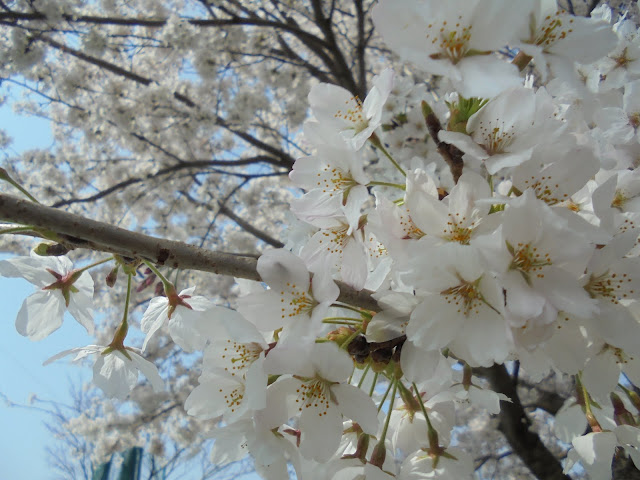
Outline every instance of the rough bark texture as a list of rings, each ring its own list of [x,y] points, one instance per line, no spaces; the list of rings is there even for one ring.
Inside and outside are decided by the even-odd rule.
[[[563,468],[560,462],[546,447],[541,441],[538,435],[530,430],[531,423],[521,403],[516,390],[516,386],[504,365],[495,365],[489,368],[479,369],[479,373],[490,382],[492,390],[504,394],[510,398],[512,402],[501,401],[500,423],[499,429],[504,434],[512,449],[539,480],[570,480],[570,477],[563,473]]]
[[[34,234],[41,236],[50,236],[42,230],[48,230],[67,248],[82,248],[119,254],[127,257],[143,259],[172,268],[190,269],[260,281],[260,277],[256,269],[258,260],[254,257],[222,252],[217,252],[180,242],[153,237],[89,219],[84,217],[5,194],[0,194],[0,220],[34,227]],[[368,291],[356,291],[337,281],[340,291],[339,301],[370,310],[379,311],[379,307]]]

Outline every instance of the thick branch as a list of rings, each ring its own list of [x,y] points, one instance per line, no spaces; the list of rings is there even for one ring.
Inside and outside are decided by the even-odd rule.
[[[259,281],[260,277],[256,270],[257,262],[255,258],[221,252],[216,252],[180,242],[158,238],[127,230],[108,224],[5,194],[0,194],[0,220],[52,231],[62,236],[75,247],[120,254],[127,257],[141,258],[172,268],[188,269],[207,272]],[[337,281],[340,291],[339,301],[355,306],[373,311],[381,311],[379,307],[368,291],[356,291]]]
[[[463,158],[463,152],[453,145],[439,140],[438,134],[443,129],[439,120],[433,112],[432,112],[427,115],[426,124],[431,137],[437,145],[437,150],[449,166],[451,172],[455,183],[457,182],[462,173],[464,165]]]
[[[358,84],[358,92],[367,92],[366,77],[367,70],[366,65],[365,52],[367,40],[365,33],[365,12],[364,12],[362,0],[355,0],[355,4],[357,17],[358,37],[356,49]]]
[[[322,0],[311,0],[316,24],[320,29],[324,35],[325,41],[328,45],[334,61],[334,68],[331,69],[336,79],[336,83],[350,91],[354,95],[359,95],[362,99],[367,93],[358,90],[358,86],[352,75],[351,69],[349,68],[342,52],[337,43],[333,30],[333,26],[330,18],[324,16],[322,9]]]
[[[571,480],[571,478],[563,473],[563,468],[560,462],[544,445],[537,434],[530,430],[531,422],[526,414],[518,396],[515,385],[504,365],[495,365],[489,368],[478,369],[480,374],[490,382],[493,391],[504,394],[510,398],[511,402],[501,401],[500,424],[499,429],[505,436],[511,447],[535,476],[541,480]]]

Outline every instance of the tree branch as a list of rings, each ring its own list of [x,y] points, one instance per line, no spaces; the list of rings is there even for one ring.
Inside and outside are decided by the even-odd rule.
[[[142,177],[129,178],[87,197],[77,198],[73,198],[56,202],[51,206],[56,208],[77,203],[85,203],[94,201],[108,196],[129,186],[136,184],[185,169],[200,168],[219,166],[242,166],[251,165],[259,163],[270,163],[276,165],[280,163],[271,157],[265,156],[258,156],[239,160],[197,160],[189,162],[184,162],[166,167]]]
[[[223,252],[217,252],[180,242],[150,236],[130,231],[105,223],[5,194],[0,194],[0,220],[52,231],[58,234],[75,247],[119,254],[130,258],[141,258],[172,268],[188,269],[260,281],[255,258]],[[339,301],[376,312],[381,310],[369,291],[356,291],[341,282],[336,282],[340,289]]]
[[[112,73],[145,86],[155,83],[152,79],[144,77],[128,70],[122,68],[110,62],[84,54],[84,53],[53,40],[42,36],[37,38],[57,49],[82,60],[111,72]],[[262,141],[245,132],[236,130],[228,125],[222,117],[216,116],[216,124],[239,137],[248,143],[260,149],[281,159],[281,166],[291,169],[296,160],[285,152]],[[174,91],[174,98],[191,108],[196,108],[197,104],[189,98],[182,94]]]
[[[187,19],[188,23],[195,26],[205,27],[250,26],[269,28],[285,31],[304,38],[309,42],[316,43],[325,48],[329,47],[326,42],[293,24],[266,20],[257,16],[250,18],[234,16],[228,19]],[[72,23],[84,23],[98,25],[106,25],[157,28],[162,28],[167,24],[167,19],[141,18],[105,17],[95,16],[76,16],[66,14],[62,16],[65,21]],[[42,12],[0,12],[0,22],[4,23],[22,21],[46,21],[48,17]]]
[[[284,244],[266,233],[258,229],[237,215],[229,208],[225,205],[219,202],[219,211],[233,221],[244,230],[259,239],[276,248],[283,248]]]
[[[501,401],[501,410],[499,416],[500,421],[499,430],[504,434],[514,453],[518,455],[534,475],[541,480],[571,480],[571,478],[563,473],[563,468],[560,462],[544,445],[537,434],[530,430],[531,422],[523,408],[516,390],[516,386],[512,380],[504,365],[495,365],[489,368],[474,369],[490,382],[493,391],[504,394],[510,398],[511,402]]]

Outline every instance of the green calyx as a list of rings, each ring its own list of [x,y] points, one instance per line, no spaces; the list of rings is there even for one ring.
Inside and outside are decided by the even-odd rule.
[[[74,270],[65,275],[64,276],[50,269],[46,270],[56,278],[56,281],[49,285],[43,288],[43,290],[60,290],[65,300],[65,304],[68,308],[70,301],[70,293],[76,293],[79,291],[73,284],[79,279],[83,272],[79,270]]]
[[[447,127],[449,131],[457,132],[466,134],[467,132],[466,128],[469,118],[480,110],[483,106],[487,104],[488,100],[475,97],[467,99],[463,97],[459,97],[459,101],[451,103],[447,102],[450,112],[450,118]]]

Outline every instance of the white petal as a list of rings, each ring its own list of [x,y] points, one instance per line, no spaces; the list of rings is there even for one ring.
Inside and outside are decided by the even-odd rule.
[[[164,382],[160,376],[157,368],[152,362],[148,361],[136,353],[128,349],[127,352],[131,357],[134,365],[147,379],[156,393],[164,390]]]
[[[118,350],[105,355],[98,355],[93,370],[93,382],[97,386],[108,396],[124,400],[137,383],[138,373],[132,362],[125,357]]]
[[[609,395],[617,386],[620,374],[620,370],[616,362],[614,355],[609,351],[605,351],[589,359],[584,368],[582,379],[584,386],[587,390],[597,401],[607,403],[609,399]]]
[[[304,408],[300,420],[300,428],[302,433],[300,447],[300,451],[303,457],[321,462],[327,462],[338,449],[342,434],[343,426],[341,416],[337,408],[329,401],[329,406],[321,405]]]
[[[364,432],[373,435],[377,434],[378,424],[378,416],[377,409],[372,399],[362,390],[352,385],[344,384],[338,384],[331,387],[331,392],[336,396],[338,410],[346,417],[349,418],[360,425]]]
[[[610,432],[601,432],[597,433],[592,433],[579,437],[573,439],[572,443],[576,451],[581,457],[582,463],[589,474],[595,479],[610,479],[612,474],[611,467],[611,462],[616,444],[616,437],[614,433]]]
[[[311,353],[311,360],[318,375],[324,379],[329,381],[340,382],[346,380],[353,370],[353,362],[351,358],[345,351],[341,349],[332,341],[327,343],[317,343],[313,345],[313,350]]]
[[[31,340],[36,341],[42,340],[56,330],[62,325],[65,308],[64,300],[60,292],[46,291],[37,291],[25,299],[18,313],[16,320],[16,329],[21,335],[26,336]]]
[[[271,287],[276,289],[289,283],[295,284],[297,288],[303,291],[308,291],[310,277],[307,268],[301,259],[289,251],[282,249],[276,250],[269,250],[264,253],[258,261],[257,269],[263,281]]]
[[[65,259],[63,261],[57,257],[43,257],[37,256],[29,257],[23,256],[0,261],[0,275],[14,278],[21,277],[40,288],[47,286],[55,282],[56,278],[45,269],[50,269],[62,275],[66,274],[72,268],[71,263],[67,257],[60,257]]]

